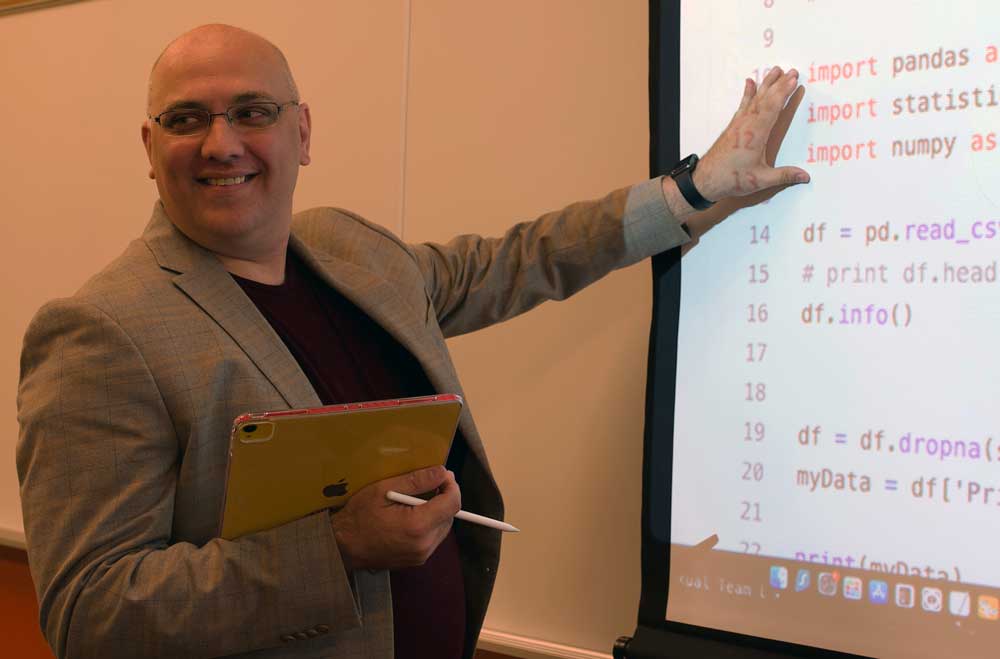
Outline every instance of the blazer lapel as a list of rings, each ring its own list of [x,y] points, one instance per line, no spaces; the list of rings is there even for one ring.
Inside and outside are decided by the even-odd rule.
[[[173,283],[226,331],[275,387],[291,408],[315,407],[321,403],[311,384],[283,342],[214,255],[189,239],[172,225],[158,201],[149,224],[142,235],[161,267],[176,273]]]
[[[233,338],[292,408],[319,406],[321,402],[304,373],[279,337],[214,255],[189,239],[174,227],[158,202],[142,236],[162,268],[175,272],[174,283]],[[348,261],[308,247],[293,234],[289,244],[323,280],[343,295],[385,329],[418,360],[434,386],[442,391],[453,391],[457,384],[449,381],[440,373],[441,354],[427,342],[424,318],[398,295],[393,286],[377,275]]]
[[[343,295],[381,326],[416,358],[435,387],[441,390],[452,390],[455,386],[442,380],[440,374],[441,355],[426,341],[427,333],[423,317],[402,299],[391,284],[377,275],[348,261],[307,246],[293,234],[289,244],[325,282]]]

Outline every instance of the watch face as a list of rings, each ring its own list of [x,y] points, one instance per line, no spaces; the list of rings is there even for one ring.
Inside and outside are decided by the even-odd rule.
[[[678,162],[670,173],[670,177],[675,177],[682,172],[686,170],[694,167],[698,160],[698,156],[696,154],[692,154]]]

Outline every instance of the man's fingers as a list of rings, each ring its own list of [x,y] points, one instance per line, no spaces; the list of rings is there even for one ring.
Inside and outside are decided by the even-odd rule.
[[[798,74],[794,68],[783,74],[780,68],[776,67],[768,72],[758,87],[749,79],[745,80],[744,95],[730,125],[738,126],[741,134],[747,134],[757,139],[746,138],[746,146],[754,145],[754,148],[763,148],[774,125],[797,87]],[[753,124],[747,124],[743,118],[749,116]],[[744,139],[741,136],[737,143],[743,143]]]
[[[427,524],[434,526],[439,526],[449,521],[461,508],[461,494],[453,473],[440,466],[435,466],[381,481],[379,485],[383,494],[390,490],[412,496],[433,492],[434,496],[426,500],[425,504],[413,507],[412,516]]]
[[[772,81],[768,79],[773,71],[768,73],[758,90],[749,107],[749,112],[753,114],[763,114],[771,118],[782,110],[787,101],[798,85],[798,74],[795,69],[791,69],[786,73],[782,74]]]
[[[435,466],[418,470],[382,481],[385,490],[394,490],[403,494],[418,495],[437,489],[447,477],[448,471],[442,466]]]
[[[774,87],[774,92],[777,97],[777,110],[780,112],[785,106],[789,98],[799,86],[798,72],[794,69],[790,69]]]
[[[784,72],[780,67],[775,66],[769,70],[762,80],[757,91],[760,94],[765,94],[772,85],[783,76]]]
[[[810,182],[810,176],[806,171],[800,168],[792,166],[781,167],[770,169],[765,172],[758,175],[758,179],[761,184],[761,189],[765,189],[778,186],[786,186]]]
[[[798,85],[791,94],[786,102],[784,107],[778,115],[776,120],[771,129],[765,155],[766,162],[770,165],[774,165],[780,147],[790,127],[799,106],[804,98],[805,88]]]
[[[752,79],[746,78],[742,99],[737,111],[743,111],[748,108],[756,92],[756,85]]]
[[[447,496],[450,503],[456,507],[453,514],[458,512],[461,508],[461,492],[456,480],[453,471],[446,471],[446,477],[441,486],[439,486],[438,494],[435,498],[442,496]]]
[[[434,518],[441,523],[454,517],[461,508],[461,496],[459,488],[452,472],[446,470],[445,477],[439,487],[436,495],[427,501],[429,502],[420,508],[427,509],[427,512],[433,514]]]

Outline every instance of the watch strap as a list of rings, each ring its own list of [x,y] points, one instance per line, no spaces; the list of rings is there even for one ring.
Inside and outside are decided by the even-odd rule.
[[[705,210],[713,206],[715,202],[707,200],[697,189],[692,180],[692,174],[694,167],[690,166],[673,175],[673,177],[681,194],[692,207],[698,210]]]

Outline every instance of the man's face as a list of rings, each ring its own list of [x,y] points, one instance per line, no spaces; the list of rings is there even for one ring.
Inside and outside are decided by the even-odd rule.
[[[299,166],[309,163],[310,118],[307,106],[284,105],[277,122],[267,128],[246,130],[232,127],[224,116],[214,117],[206,133],[191,135],[172,135],[150,119],[143,124],[142,135],[161,199],[172,222],[191,239],[218,254],[245,259],[284,247],[291,217],[292,199]],[[154,116],[177,107],[200,107],[212,113],[225,112],[230,106],[250,100],[264,100],[283,104],[294,99],[282,60],[273,50],[250,39],[205,38],[168,49],[152,74],[149,113]]]

